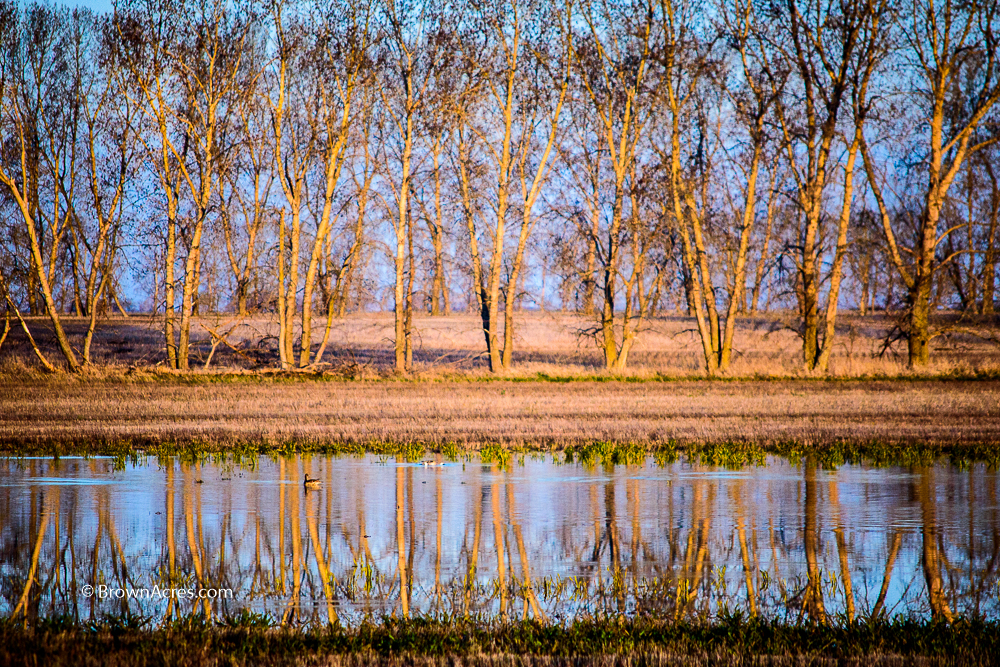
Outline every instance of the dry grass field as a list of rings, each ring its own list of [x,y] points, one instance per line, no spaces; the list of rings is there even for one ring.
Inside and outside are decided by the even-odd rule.
[[[1000,355],[992,344],[971,336],[942,339],[932,367],[914,374],[895,353],[877,354],[888,325],[883,318],[846,317],[828,378],[807,378],[798,367],[798,337],[777,317],[743,321],[736,342],[740,355],[724,381],[706,381],[699,367],[697,341],[683,318],[656,319],[643,334],[626,377],[611,377],[603,370],[594,342],[581,333],[587,322],[574,314],[526,314],[517,339],[516,369],[505,378],[494,378],[485,370],[476,318],[466,315],[420,319],[415,374],[405,379],[391,374],[391,317],[357,316],[337,321],[324,363],[315,373],[275,373],[274,322],[205,318],[207,328],[232,332],[216,349],[210,365],[180,376],[163,369],[158,322],[142,317],[116,319],[101,327],[94,347],[98,368],[82,376],[40,374],[33,366],[28,348],[14,330],[0,353],[0,446],[9,450],[27,444],[129,441],[133,442],[274,443],[283,442],[460,444],[473,447],[488,443],[537,446],[562,446],[598,441],[653,444],[673,439],[681,443],[731,442],[822,444],[842,440],[859,442],[1000,443]],[[211,342],[205,334],[194,357],[207,360]],[[36,334],[54,354],[41,321],[35,323]]]
[[[863,442],[1000,443],[1000,381],[884,381],[582,382],[352,381],[218,381],[197,383],[151,380],[132,381],[56,379],[0,380],[0,445],[115,441],[233,443],[248,442],[421,443],[438,446],[450,442],[472,446],[490,443],[536,446],[561,446],[596,441],[654,443],[674,439],[681,443],[747,441],[761,444],[793,441],[811,445],[843,440]]]
[[[994,317],[959,323],[961,331],[935,338],[931,366],[916,373],[905,368],[905,341],[884,347],[894,320],[883,315],[863,317],[847,313],[841,315],[829,374],[838,377],[911,376],[1000,374],[1000,319]],[[541,373],[562,376],[604,375],[603,360],[591,333],[595,321],[573,313],[525,312],[519,315],[515,335],[514,376],[531,376]],[[239,319],[228,313],[194,320],[192,367],[203,372],[268,369],[277,366],[276,338],[277,322],[266,318]],[[477,316],[464,313],[442,317],[416,316],[415,321],[415,373],[417,377],[463,376],[474,377],[487,375],[481,324]],[[734,360],[728,377],[801,377],[801,340],[792,327],[796,321],[791,315],[773,314],[739,320],[734,343]],[[323,367],[353,377],[377,378],[391,373],[393,358],[393,322],[391,313],[351,315],[334,321]],[[632,351],[626,375],[638,378],[659,375],[674,377],[703,377],[701,350],[692,319],[669,316],[649,320]],[[107,319],[100,325],[92,348],[95,364],[112,368],[154,368],[163,363],[162,319],[143,316]],[[0,353],[0,377],[20,374],[38,365],[16,321]],[[60,360],[47,318],[30,318],[33,334],[53,362]],[[80,345],[86,322],[80,318],[65,318],[65,325],[75,345]],[[314,346],[318,346],[326,322],[318,319],[314,323]],[[213,342],[209,330],[225,335],[225,342],[218,343],[206,370]]]

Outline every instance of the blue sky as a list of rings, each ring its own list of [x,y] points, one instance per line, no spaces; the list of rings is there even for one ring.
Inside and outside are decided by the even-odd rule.
[[[100,12],[110,11],[112,7],[112,0],[63,0],[63,2],[56,4],[64,4],[68,6],[78,6],[87,7]]]

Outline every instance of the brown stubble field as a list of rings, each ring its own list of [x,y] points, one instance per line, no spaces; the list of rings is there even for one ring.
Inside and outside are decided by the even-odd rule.
[[[326,443],[416,442],[431,446],[453,443],[474,447],[490,443],[550,447],[597,441],[655,443],[674,439],[681,443],[747,441],[762,444],[792,441],[816,445],[843,440],[861,442],[1000,443],[1000,381],[866,381],[602,382],[324,381],[215,382],[196,384],[154,380],[130,381],[21,380],[0,382],[0,445],[8,449],[30,444],[129,441],[133,442],[276,443],[295,441]]]
[[[203,320],[214,331],[233,330],[227,339],[240,353],[220,344],[210,365],[181,376],[163,369],[158,321],[142,317],[112,320],[100,329],[95,349],[99,367],[80,376],[42,374],[33,368],[29,351],[14,331],[0,353],[0,446],[8,451],[31,445],[107,442],[194,442],[218,446],[247,442],[270,443],[421,443],[432,447],[450,443],[474,447],[490,443],[550,447],[600,441],[654,445],[671,439],[681,443],[731,442],[823,444],[838,441],[1000,444],[1000,355],[992,344],[972,337],[947,339],[928,370],[910,373],[896,355],[877,355],[888,322],[878,318],[846,317],[829,378],[806,377],[798,368],[798,337],[777,317],[742,320],[736,346],[742,353],[725,379],[706,380],[699,369],[696,340],[683,318],[659,318],[645,332],[626,377],[611,377],[601,368],[594,342],[581,333],[587,320],[568,313],[524,314],[517,341],[516,369],[506,378],[492,378],[484,368],[477,318],[466,315],[418,319],[417,372],[405,379],[391,374],[391,316],[352,316],[336,322],[324,364],[308,373],[281,374],[273,370],[272,322],[263,319],[237,322],[227,315]],[[37,321],[35,335],[47,345],[44,322]],[[194,357],[208,356],[207,341]]]
[[[939,327],[957,326],[961,331],[935,339],[931,365],[916,373],[906,368],[906,341],[899,341],[884,350],[884,342],[895,321],[889,316],[843,313],[838,319],[837,336],[829,374],[836,377],[877,377],[991,374],[1000,377],[1000,321],[993,317],[952,323],[942,314]],[[599,350],[592,334],[596,321],[574,313],[554,312],[524,312],[517,315],[513,376],[526,377],[542,373],[564,377],[607,376]],[[277,367],[277,320],[266,317],[238,318],[229,313],[194,318],[192,368],[200,372],[263,371]],[[481,320],[468,312],[441,317],[415,315],[415,373],[418,378],[460,376],[468,379],[487,376]],[[801,340],[792,328],[796,321],[793,314],[776,313],[739,319],[734,340],[734,360],[727,377],[801,377]],[[333,321],[330,340],[323,357],[323,369],[352,377],[378,378],[393,374],[393,321],[391,313],[354,314]],[[703,378],[698,335],[690,318],[664,315],[647,321],[633,350],[625,375],[637,378],[656,376]],[[103,320],[95,336],[92,355],[98,368],[154,370],[163,364],[162,318],[137,315]],[[23,374],[38,365],[16,321],[0,353],[0,377]],[[60,361],[47,318],[28,318],[34,336],[51,361]],[[86,322],[82,318],[64,317],[64,324],[74,345],[80,345]],[[225,343],[218,343],[208,368],[203,369],[212,348],[209,330],[226,334]],[[318,317],[313,324],[314,348],[318,346],[326,320]]]

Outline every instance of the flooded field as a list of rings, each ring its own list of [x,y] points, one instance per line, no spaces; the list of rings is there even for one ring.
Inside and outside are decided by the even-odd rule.
[[[110,458],[11,458],[0,461],[0,616],[137,619],[157,625],[173,617],[202,613],[213,619],[315,625],[391,615],[555,620],[616,615],[695,619],[737,613],[794,622],[807,618],[838,623],[860,618],[1000,617],[1000,476],[984,465],[881,468],[847,465],[827,470],[809,460],[768,459],[766,465],[735,470],[680,461],[659,466],[651,457],[642,465],[565,464],[562,457],[529,454],[501,466],[472,458],[409,463],[386,457],[263,457],[241,461],[154,459],[126,462]]]

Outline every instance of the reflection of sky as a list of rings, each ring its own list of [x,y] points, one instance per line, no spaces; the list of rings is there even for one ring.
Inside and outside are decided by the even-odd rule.
[[[481,512],[477,581],[485,585],[499,576],[495,531],[501,534],[506,577],[524,577],[518,531],[532,579],[575,576],[607,579],[612,557],[607,529],[614,528],[619,562],[633,578],[678,577],[704,540],[703,576],[721,577],[738,604],[745,591],[739,528],[744,527],[752,568],[794,588],[807,574],[803,532],[807,505],[804,467],[773,459],[767,467],[730,471],[680,463],[665,467],[555,465],[529,457],[506,472],[473,461],[436,467],[401,465],[371,457],[260,459],[255,469],[213,465],[149,464],[114,471],[112,459],[0,460],[0,552],[18,556],[0,564],[0,577],[23,578],[40,512],[57,498],[63,547],[71,525],[77,545],[94,545],[102,511],[105,534],[112,525],[136,585],[153,587],[167,552],[167,478],[172,477],[175,545],[179,568],[192,574],[191,530],[204,542],[206,574],[243,593],[243,605],[279,614],[289,595],[260,595],[247,602],[256,553],[261,549],[269,572],[279,567],[279,510],[284,492],[284,563],[290,569],[295,515],[308,579],[317,575],[310,525],[314,524],[332,573],[342,582],[352,571],[361,535],[367,535],[375,567],[390,583],[397,575],[396,526],[396,483],[403,478],[406,551],[413,556],[415,610],[429,605],[439,556],[442,582],[462,582],[468,570],[477,506]],[[924,521],[929,509],[920,503],[918,486],[928,484],[934,502],[930,504],[952,573],[944,585],[968,590],[969,535],[980,540],[972,559],[989,558],[1000,523],[997,501],[998,476],[979,465],[969,472],[939,465],[925,481],[926,472],[844,466],[835,471],[816,470],[813,487],[819,543],[818,561],[825,581],[841,570],[836,529],[841,529],[859,613],[871,607],[878,596],[893,530],[903,537],[886,601],[887,610],[925,612],[922,558]],[[827,612],[843,610],[843,591],[826,590]],[[49,536],[39,567],[51,569],[56,547]],[[300,480],[305,472],[324,481],[319,489],[304,491]],[[305,606],[323,599],[321,587],[302,593]],[[83,577],[89,577],[88,550],[75,555]],[[996,615],[996,571],[985,596]],[[115,569],[109,562],[99,568],[109,580]],[[11,613],[10,601],[0,601],[0,614]],[[440,500],[441,550],[437,553]]]

